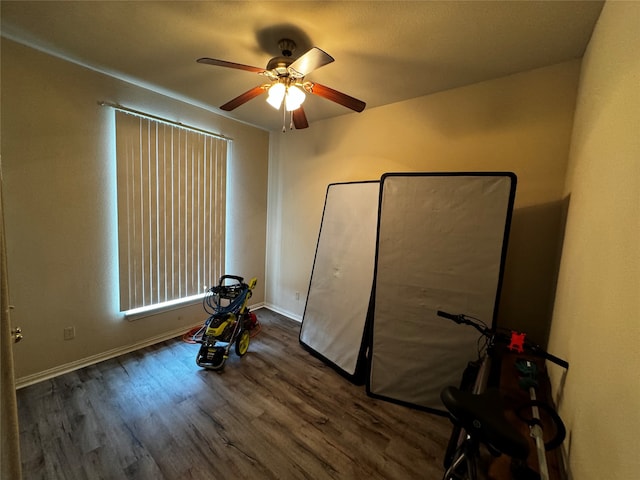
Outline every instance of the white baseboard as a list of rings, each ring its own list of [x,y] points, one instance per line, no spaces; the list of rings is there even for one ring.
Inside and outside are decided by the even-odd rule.
[[[127,346],[119,347],[55,367],[33,374],[16,379],[16,389],[22,388],[95,364],[125,354],[180,336],[189,331],[190,327],[180,327],[180,328],[152,337],[143,340]],[[255,305],[249,306],[249,310],[256,310],[265,306],[263,302]],[[200,325],[193,325],[194,328]]]
[[[302,316],[285,310],[271,304],[266,303],[262,306],[277,313],[285,316],[300,323],[302,322]]]

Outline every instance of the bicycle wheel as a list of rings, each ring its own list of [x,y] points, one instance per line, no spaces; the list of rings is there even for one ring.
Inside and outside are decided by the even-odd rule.
[[[444,458],[443,465],[445,469],[448,469],[452,464],[456,455],[458,446],[460,442],[460,438],[462,434],[462,428],[458,426],[454,426],[447,445]]]
[[[459,447],[464,440],[463,436],[465,434],[460,426],[456,424],[454,424],[445,453],[444,460],[444,465],[445,469],[449,468],[451,465]],[[463,373],[459,389],[462,391],[472,391],[476,382],[481,365],[481,361],[470,361],[467,365]]]
[[[480,448],[473,439],[467,437],[460,445],[453,456],[451,464],[444,472],[443,480],[487,480],[486,473],[482,461],[480,453]]]
[[[456,451],[453,456],[450,464],[443,475],[443,480],[475,480],[474,477],[469,476],[469,459],[464,442]]]

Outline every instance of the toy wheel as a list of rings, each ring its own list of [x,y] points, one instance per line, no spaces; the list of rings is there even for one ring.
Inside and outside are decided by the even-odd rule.
[[[237,339],[235,345],[235,351],[238,356],[244,356],[247,352],[249,347],[250,339],[250,334],[249,330],[243,329]]]

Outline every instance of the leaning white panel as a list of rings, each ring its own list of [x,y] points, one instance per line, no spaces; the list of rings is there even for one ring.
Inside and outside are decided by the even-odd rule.
[[[328,185],[318,242],[300,334],[300,342],[315,355],[320,357],[346,376],[355,378],[359,366],[363,366],[364,330],[371,294],[373,276],[379,196],[379,181],[340,183]]]
[[[437,309],[471,315],[492,323],[495,319],[516,181],[515,175],[508,173],[456,173],[452,174],[386,174],[381,180],[380,213],[374,280],[372,327],[370,342],[370,368],[366,391],[371,395],[409,405],[440,411],[444,410],[439,397],[440,392],[446,385],[457,385],[467,362],[477,357],[477,331],[463,327],[436,316]]]

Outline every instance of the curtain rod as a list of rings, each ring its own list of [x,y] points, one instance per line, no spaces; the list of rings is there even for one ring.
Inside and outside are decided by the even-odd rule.
[[[224,135],[208,131],[200,128],[187,125],[181,123],[143,112],[117,104],[103,101],[98,101],[98,105],[103,106],[111,107],[118,110],[144,117],[176,126],[212,136],[227,141],[233,141],[233,139]]]

